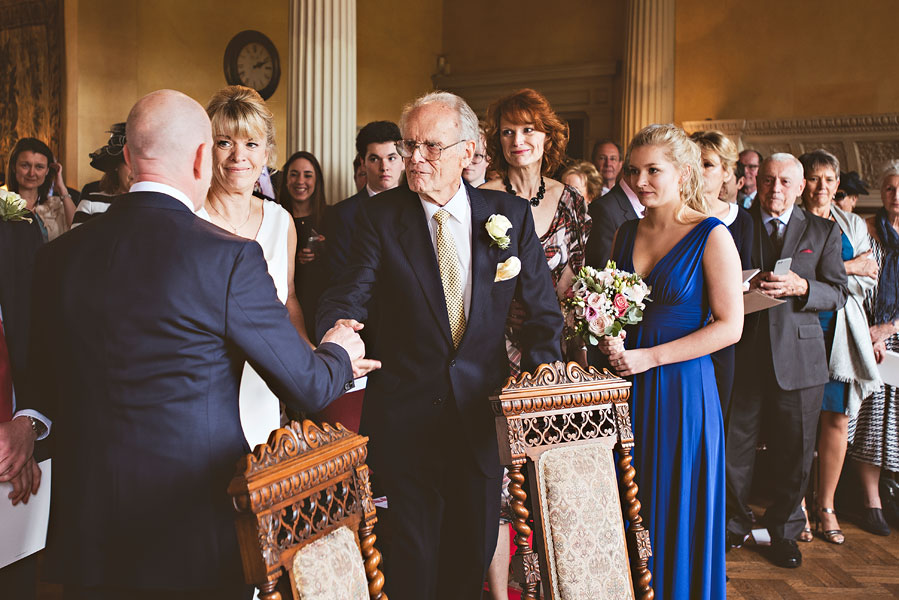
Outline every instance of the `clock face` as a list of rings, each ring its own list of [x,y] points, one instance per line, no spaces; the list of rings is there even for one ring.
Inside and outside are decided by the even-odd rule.
[[[253,42],[243,47],[237,55],[237,69],[241,84],[253,88],[258,91],[266,88],[272,81],[274,69],[272,57],[268,50],[259,43]]]
[[[269,38],[260,32],[252,30],[248,30],[239,33],[232,38],[226,48],[224,58],[224,68],[225,78],[228,84],[233,85],[238,84],[253,88],[265,99],[270,98],[277,88],[280,77],[280,62],[278,52],[276,48]]]

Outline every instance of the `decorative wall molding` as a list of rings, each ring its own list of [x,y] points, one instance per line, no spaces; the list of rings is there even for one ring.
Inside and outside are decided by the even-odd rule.
[[[595,140],[613,136],[613,80],[620,68],[616,61],[606,61],[576,65],[558,65],[520,69],[506,69],[479,73],[444,75],[438,74],[431,76],[435,88],[452,92],[464,98],[478,115],[483,117],[490,103],[502,96],[524,88],[533,88],[546,96],[555,111],[565,118],[577,117],[585,119],[585,146],[587,152]]]
[[[745,119],[686,121],[681,124],[687,132],[717,129],[728,135],[741,149],[748,148],[755,149],[765,155],[777,152],[788,152],[798,156],[802,153],[821,148],[833,153],[840,161],[842,170],[859,172],[867,183],[876,188],[880,168],[887,159],[899,158],[899,113],[845,115],[783,119]],[[859,209],[868,210],[881,206],[879,194],[875,189],[871,189],[871,195],[859,197]]]

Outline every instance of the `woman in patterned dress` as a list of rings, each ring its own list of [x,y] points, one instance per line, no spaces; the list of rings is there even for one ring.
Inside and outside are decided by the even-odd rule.
[[[862,484],[865,505],[859,524],[868,531],[880,535],[890,535],[890,529],[883,515],[878,486],[882,470],[899,472],[899,389],[885,383],[882,391],[877,391],[863,402],[854,426],[854,436],[851,425],[849,435],[853,441],[849,454],[856,464]],[[880,269],[880,279],[866,302],[871,337],[878,362],[882,362],[885,351],[899,351],[899,160],[892,160],[885,166],[880,178],[880,187],[883,206],[876,215],[867,220],[868,230],[875,259]]]
[[[545,98],[533,89],[524,89],[491,103],[487,116],[487,149],[491,179],[479,187],[507,192],[529,200],[536,233],[541,241],[557,295],[561,299],[571,287],[574,277],[585,263],[584,249],[591,227],[586,201],[577,190],[548,177],[563,164],[568,137],[568,126],[558,118]],[[492,598],[505,598],[507,593],[509,554],[509,499],[505,494],[508,481],[504,481],[503,490],[502,515],[496,551],[488,572]],[[523,315],[522,308],[513,301],[508,320],[507,347],[512,375],[519,375],[521,351],[516,337]],[[569,332],[565,330],[561,342],[565,358],[587,364],[579,341],[566,341]]]

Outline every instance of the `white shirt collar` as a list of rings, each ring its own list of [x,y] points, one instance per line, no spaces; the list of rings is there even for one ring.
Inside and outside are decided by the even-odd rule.
[[[645,208],[640,202],[636,194],[628,185],[623,178],[618,182],[628,199],[639,219],[643,219]]]
[[[459,188],[450,200],[442,207],[423,199],[419,198],[425,212],[426,217],[429,222],[439,210],[444,209],[459,222],[464,224],[469,220],[470,210],[466,189],[461,177]]]
[[[364,187],[369,197],[372,197],[378,194],[378,192],[373,191],[369,186],[367,183]]]
[[[156,192],[168,195],[180,201],[193,213],[197,213],[192,202],[186,194],[176,188],[162,183],[151,181],[140,181],[133,184],[129,189],[129,193],[138,192]]]
[[[792,213],[795,207],[795,203],[794,203],[778,217],[775,217],[771,215],[760,206],[760,212],[762,219],[763,224],[767,227],[768,223],[772,220],[776,218],[786,225],[788,224]]]

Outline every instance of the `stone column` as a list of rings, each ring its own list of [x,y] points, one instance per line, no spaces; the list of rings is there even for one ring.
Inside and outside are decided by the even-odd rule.
[[[634,134],[646,125],[654,123],[671,123],[674,116],[675,0],[627,0],[627,24],[622,115],[621,122],[621,141],[625,146]]]
[[[305,150],[315,155],[322,165],[326,198],[331,205],[354,193],[352,164],[355,154],[354,144],[356,131],[356,0],[290,0],[289,86],[287,126],[287,147],[282,153],[285,159],[294,151]]]

